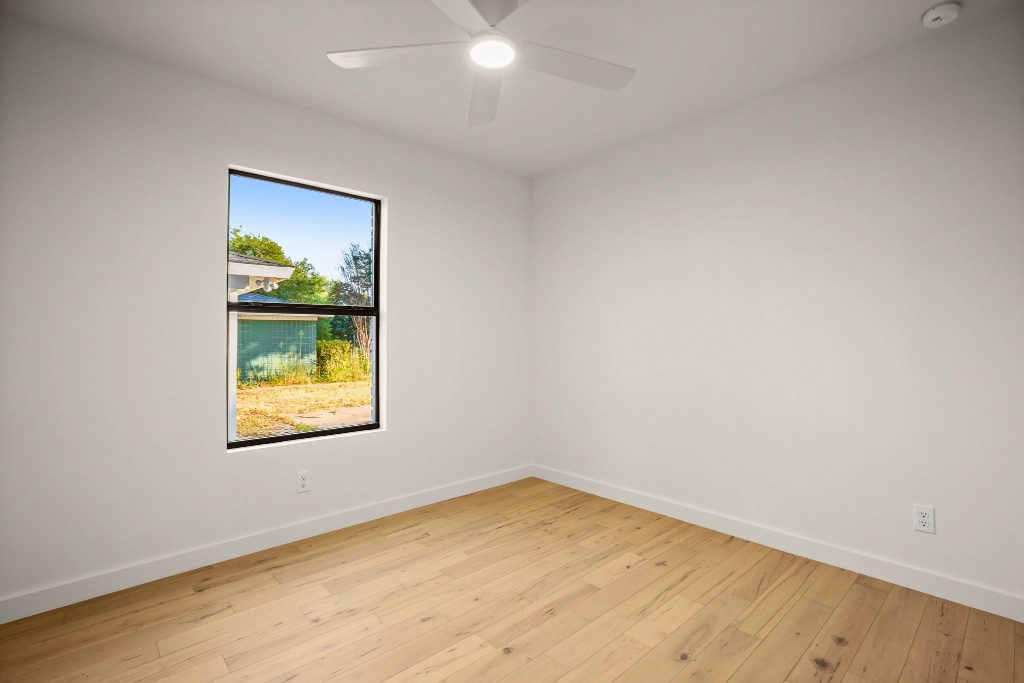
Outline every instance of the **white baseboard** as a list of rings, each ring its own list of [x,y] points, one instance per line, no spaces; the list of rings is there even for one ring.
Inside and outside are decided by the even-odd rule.
[[[532,476],[733,535],[791,553],[867,575],[1019,621],[1024,622],[1024,596],[1013,595],[988,587],[760,525],[645,493],[538,465],[517,468],[343,511],[330,515],[113,570],[22,594],[0,599],[0,624],[183,572],[393,514]]]
[[[542,479],[732,535],[793,554],[839,567],[1015,620],[1024,622],[1024,596],[1010,594],[962,579],[939,574],[928,570],[826,543],[652,495],[583,477],[535,464],[532,475]]]
[[[116,569],[17,595],[0,598],[0,623],[4,623],[180,573],[375,519],[533,476],[534,469],[531,465],[489,475],[399,497],[246,536]]]

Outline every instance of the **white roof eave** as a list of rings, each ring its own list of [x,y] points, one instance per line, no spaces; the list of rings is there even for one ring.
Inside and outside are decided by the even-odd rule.
[[[228,262],[228,273],[231,275],[237,275],[261,277],[268,277],[282,280],[290,278],[294,271],[294,267],[290,266],[276,266]]]

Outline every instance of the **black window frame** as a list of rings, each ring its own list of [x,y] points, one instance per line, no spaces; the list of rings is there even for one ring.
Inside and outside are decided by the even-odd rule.
[[[293,303],[283,300],[279,303],[247,302],[227,302],[227,313],[253,313],[280,314],[284,312],[356,316],[373,318],[373,344],[371,364],[371,398],[374,421],[368,423],[290,434],[227,441],[227,448],[231,449],[379,429],[381,425],[381,408],[378,382],[380,359],[380,281],[381,215],[382,203],[380,199],[358,195],[306,183],[235,169],[229,169],[228,178],[230,211],[230,180],[233,175],[264,181],[277,183],[367,202],[373,205],[372,306],[328,305]],[[227,247],[225,243],[225,269],[227,265]],[[228,420],[238,418],[228,414]]]

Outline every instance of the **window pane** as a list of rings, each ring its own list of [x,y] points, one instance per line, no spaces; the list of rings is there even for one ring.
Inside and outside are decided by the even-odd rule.
[[[255,314],[229,314],[236,352],[232,361],[235,378],[234,409],[228,420],[234,427],[234,441],[330,429],[374,422],[371,408],[372,366],[375,321],[372,317]]]
[[[372,202],[318,190],[244,176],[232,173],[230,179],[228,250],[228,301],[285,302],[373,306],[373,242],[376,205]]]

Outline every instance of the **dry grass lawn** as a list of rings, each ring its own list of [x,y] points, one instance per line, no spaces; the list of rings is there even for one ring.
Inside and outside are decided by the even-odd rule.
[[[295,429],[296,423],[289,415],[298,413],[342,407],[352,407],[370,404],[370,381],[352,382],[297,384],[246,388],[238,387],[236,400],[237,434],[239,438],[249,438],[265,436]]]

